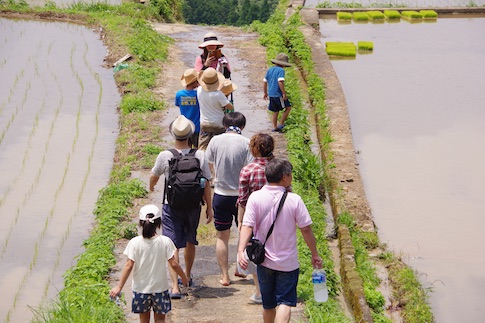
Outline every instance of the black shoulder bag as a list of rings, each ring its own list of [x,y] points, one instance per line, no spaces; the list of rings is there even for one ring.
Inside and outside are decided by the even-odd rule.
[[[246,252],[250,261],[251,261],[257,265],[261,264],[265,258],[265,245],[271,234],[273,230],[275,222],[278,216],[287,196],[287,192],[285,191],[279,203],[275,219],[272,224],[269,230],[264,245],[259,239],[251,238],[246,247]]]

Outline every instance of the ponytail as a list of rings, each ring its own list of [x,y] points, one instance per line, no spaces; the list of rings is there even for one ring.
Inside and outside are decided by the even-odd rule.
[[[147,220],[139,220],[139,224],[142,229],[142,236],[147,239],[152,238],[156,233],[157,228],[161,228],[161,218],[156,218],[158,219],[153,220],[153,223]]]

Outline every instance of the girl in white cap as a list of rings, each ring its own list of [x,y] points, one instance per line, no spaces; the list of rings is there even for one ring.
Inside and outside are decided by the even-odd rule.
[[[211,67],[222,73],[227,80],[231,75],[231,71],[229,63],[226,56],[221,53],[221,48],[225,45],[218,40],[217,36],[213,33],[209,32],[204,37],[204,42],[198,46],[203,49],[203,53],[197,57],[195,61],[194,68],[197,72]]]
[[[171,267],[181,278],[184,285],[188,285],[188,279],[181,267],[175,259],[174,254],[176,249],[174,244],[170,238],[158,234],[157,232],[161,225],[161,213],[158,207],[154,205],[146,205],[140,209],[139,216],[139,224],[142,229],[142,234],[130,240],[124,252],[128,259],[122,271],[119,284],[110,291],[110,296],[114,298],[120,293],[132,270],[133,270],[132,287],[133,294],[132,307],[132,312],[139,314],[140,322],[147,323],[150,321],[150,309],[154,311],[154,321],[158,323],[165,322],[165,316],[171,309],[171,301],[168,290],[169,285],[167,277],[166,266],[167,260]]]

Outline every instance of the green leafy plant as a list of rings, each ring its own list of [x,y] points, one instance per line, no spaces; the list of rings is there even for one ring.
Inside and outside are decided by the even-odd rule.
[[[352,20],[352,13],[348,12],[338,12],[336,13],[337,17],[337,20]]]
[[[352,17],[354,21],[360,21],[358,22],[367,21],[369,20],[369,17],[366,12],[357,12],[357,11],[352,13]]]
[[[412,10],[408,10],[404,11],[401,11],[402,18],[403,17],[413,19],[420,19],[422,18],[422,14],[416,11]]]
[[[384,15],[385,15],[387,19],[399,19],[401,18],[401,14],[396,10],[384,10]]]
[[[358,49],[359,50],[363,50],[372,51],[374,47],[374,46],[373,42],[367,41],[358,41],[357,45]]]
[[[422,15],[423,19],[437,19],[438,17],[438,13],[436,11],[432,10],[421,10],[418,12]]]
[[[326,42],[326,51],[328,55],[333,56],[355,57],[356,55],[356,47],[354,43],[352,42]]]
[[[381,20],[385,19],[385,15],[380,11],[367,11],[367,14],[371,20]]]

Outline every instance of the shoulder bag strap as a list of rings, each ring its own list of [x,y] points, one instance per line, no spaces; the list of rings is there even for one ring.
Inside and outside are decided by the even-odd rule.
[[[277,218],[286,199],[288,193],[285,191],[279,203],[276,215],[272,225],[271,226],[268,232],[265,243],[262,245],[264,246],[269,238],[273,230],[275,222]]]

